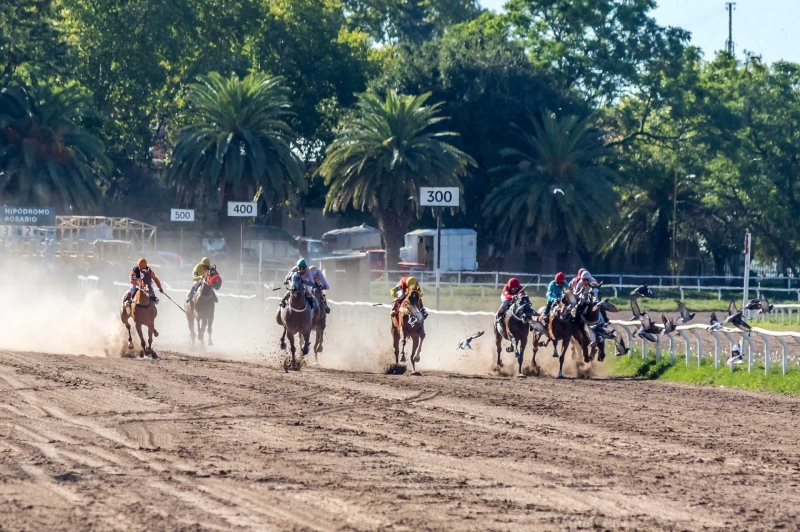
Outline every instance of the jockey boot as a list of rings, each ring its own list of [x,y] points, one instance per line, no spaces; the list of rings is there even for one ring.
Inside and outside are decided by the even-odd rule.
[[[289,298],[289,293],[288,293],[285,295],[284,296],[279,304],[280,307],[285,308],[287,304],[288,296]]]
[[[605,308],[601,308],[600,313],[603,319],[603,323],[606,324],[610,323]]]
[[[323,302],[324,310],[326,314],[330,314],[331,311],[329,305],[328,305],[326,300],[323,300]]]

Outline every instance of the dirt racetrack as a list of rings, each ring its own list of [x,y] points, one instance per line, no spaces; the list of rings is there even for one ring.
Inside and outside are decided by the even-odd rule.
[[[428,374],[424,378],[310,369],[288,374],[265,364],[199,358],[166,352],[156,361],[2,351],[0,359],[0,531],[87,530],[158,531],[194,530],[409,530],[738,530],[799,529],[800,433],[797,398],[623,380],[556,380],[550,377],[519,379]]]

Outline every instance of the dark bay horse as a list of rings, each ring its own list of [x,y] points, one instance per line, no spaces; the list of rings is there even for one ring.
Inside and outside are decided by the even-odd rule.
[[[422,344],[425,338],[424,321],[424,316],[420,310],[422,306],[419,291],[411,290],[402,303],[398,311],[391,319],[391,329],[396,365],[406,361],[405,350],[406,343],[409,337],[412,341],[412,350],[410,358],[412,365],[412,374],[417,374],[416,363],[420,361],[420,355]]]
[[[581,315],[583,323],[583,334],[581,340],[587,344],[581,346],[584,351],[591,348],[590,359],[593,359],[597,353],[597,360],[601,362],[605,359],[604,338],[598,336],[591,328],[601,322],[603,312],[618,312],[618,308],[606,300],[594,303],[587,304]]]
[[[501,352],[503,340],[510,341],[512,346],[506,350],[515,353],[518,363],[518,377],[524,376],[522,371],[524,352],[527,345],[529,333],[536,325],[543,329],[535,320],[537,313],[532,309],[529,297],[516,295],[511,307],[505,313],[501,322],[495,322],[495,335],[497,355],[497,365],[502,366]]]
[[[291,354],[291,366],[294,370],[299,367],[296,358],[295,337],[296,333],[302,342],[302,353],[305,357],[308,353],[312,328],[319,308],[313,304],[306,296],[306,291],[302,278],[299,273],[295,273],[291,278],[290,296],[285,306],[279,307],[276,319],[278,324],[284,327],[284,332],[281,338],[281,349],[287,349],[285,340],[288,336]]]
[[[139,288],[133,297],[130,306],[123,303],[120,314],[120,319],[127,328],[128,336],[128,349],[133,348],[129,319],[133,318],[136,330],[140,339],[142,350],[141,357],[151,356],[153,358],[158,358],[152,347],[153,336],[157,337],[159,333],[155,328],[154,322],[157,315],[157,309],[155,304],[151,299],[150,292],[147,286],[144,282],[140,282]],[[141,326],[146,326],[148,329],[148,340],[146,344]]]
[[[212,333],[216,300],[215,291],[221,287],[221,279],[214,267],[205,273],[200,285],[189,302],[185,303],[184,307],[193,346],[195,345],[195,339],[199,338],[200,345],[202,346],[204,342],[204,335],[207,328],[208,334],[208,346],[213,346]],[[195,321],[197,325],[197,336],[195,333]]]
[[[574,296],[565,293],[555,310],[551,311],[548,327],[549,336],[553,344],[553,356],[559,358],[559,369],[558,378],[563,378],[563,366],[566,350],[574,338],[583,351],[585,362],[590,362],[588,347],[588,341],[583,330],[583,321],[581,316],[582,304],[576,306]],[[560,356],[557,350],[558,341],[562,346]]]

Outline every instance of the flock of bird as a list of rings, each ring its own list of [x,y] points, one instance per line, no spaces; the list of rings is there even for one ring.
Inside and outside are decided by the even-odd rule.
[[[654,343],[658,341],[657,337],[670,334],[677,330],[678,325],[688,324],[697,314],[690,311],[682,301],[676,300],[679,315],[676,321],[662,314],[663,327],[655,325],[647,312],[641,311],[637,299],[641,297],[655,298],[655,295],[647,285],[642,285],[631,292],[630,304],[633,315],[630,321],[639,321],[640,325],[632,335]],[[752,328],[745,320],[744,311],[756,311],[760,314],[766,315],[770,314],[774,307],[762,294],[760,297],[749,301],[742,310],[738,309],[734,301],[729,302],[728,315],[721,322],[715,312],[711,312],[710,323],[706,330],[710,332],[720,330],[726,325],[731,325],[748,334]],[[741,363],[741,349],[737,343],[732,349],[732,356],[728,363]],[[617,341],[618,347],[618,356],[625,354],[629,351],[621,341]]]

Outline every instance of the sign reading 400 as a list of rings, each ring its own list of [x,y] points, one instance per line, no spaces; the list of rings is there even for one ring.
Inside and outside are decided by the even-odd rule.
[[[227,215],[233,217],[253,217],[257,215],[257,202],[227,202]]]

